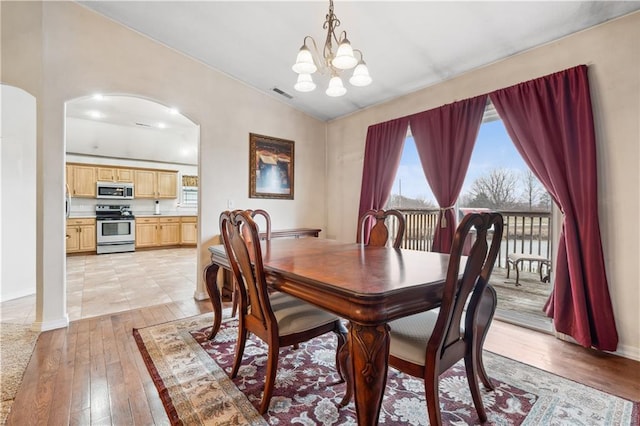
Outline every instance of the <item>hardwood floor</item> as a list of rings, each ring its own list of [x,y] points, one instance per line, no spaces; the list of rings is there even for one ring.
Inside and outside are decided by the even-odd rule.
[[[168,424],[168,420],[156,389],[147,371],[132,335],[133,328],[139,328],[212,311],[208,301],[185,300],[75,321],[67,328],[42,333],[26,371],[7,424],[12,425],[88,425]],[[523,362],[630,400],[640,401],[640,363],[627,359],[586,349],[576,345],[558,340],[551,336],[498,321],[494,321],[485,346],[488,350]]]

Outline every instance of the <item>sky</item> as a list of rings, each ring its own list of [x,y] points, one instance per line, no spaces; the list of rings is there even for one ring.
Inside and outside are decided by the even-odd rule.
[[[492,169],[497,168],[512,170],[519,175],[528,168],[513,144],[507,133],[501,120],[496,120],[482,124],[473,152],[461,194],[465,193],[471,186],[475,179],[486,174]],[[403,154],[398,172],[392,190],[392,194],[399,194],[401,185],[402,195],[409,198],[424,198],[436,202],[426,181],[413,139],[409,137],[405,142]]]

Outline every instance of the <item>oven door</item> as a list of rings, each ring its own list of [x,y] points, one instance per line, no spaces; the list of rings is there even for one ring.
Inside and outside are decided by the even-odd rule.
[[[135,242],[135,219],[128,219],[106,220],[99,219],[96,221],[97,233],[97,244],[131,243]]]

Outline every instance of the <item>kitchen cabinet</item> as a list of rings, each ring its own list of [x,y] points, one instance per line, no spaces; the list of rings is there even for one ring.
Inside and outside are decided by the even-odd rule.
[[[197,216],[182,216],[181,219],[181,245],[197,245]]]
[[[136,248],[153,247],[158,245],[158,218],[144,218],[136,217],[136,231],[135,244]]]
[[[96,250],[96,223],[95,219],[89,218],[79,218],[75,219],[67,219],[66,234],[66,253],[91,252]]]
[[[180,245],[180,217],[136,217],[136,239],[135,244],[136,248],[160,247],[167,246],[176,246]]]
[[[159,220],[159,245],[164,246],[171,246],[180,244],[180,217],[161,217]]]
[[[117,182],[134,183],[134,176],[133,169],[126,168],[122,168],[106,166],[100,166],[96,168],[97,181],[104,182]]]
[[[173,171],[134,169],[134,198],[151,198],[155,199],[170,198],[177,198],[177,172]]]
[[[75,197],[96,198],[96,171],[94,166],[74,164],[66,164],[66,174],[67,184],[69,188],[70,197]]]

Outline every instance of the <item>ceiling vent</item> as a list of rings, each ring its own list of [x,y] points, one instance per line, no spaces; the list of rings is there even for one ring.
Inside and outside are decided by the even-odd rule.
[[[153,126],[143,123],[136,122],[135,124],[136,126],[145,127],[151,127]]]
[[[281,95],[289,99],[292,99],[293,97],[293,96],[287,93],[276,87],[277,88],[273,88],[272,90],[280,95]]]

